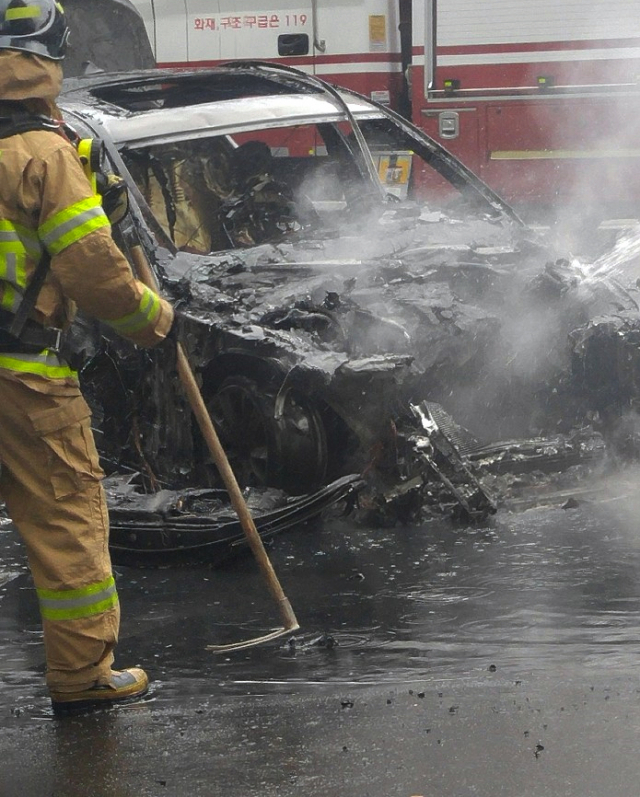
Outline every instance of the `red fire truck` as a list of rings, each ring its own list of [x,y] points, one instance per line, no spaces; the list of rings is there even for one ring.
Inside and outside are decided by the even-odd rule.
[[[640,7],[637,0],[484,0],[414,0],[413,18],[414,42],[411,75],[413,121],[439,140],[503,196],[515,204],[543,206],[570,203],[581,208],[602,206],[603,212],[637,216],[640,211]]]
[[[431,134],[516,206],[541,208],[569,204],[602,208],[603,214],[639,215],[640,203],[640,7],[637,0],[447,0],[283,0],[245,3],[227,0],[131,0],[143,17],[159,65],[211,65],[235,58],[281,60],[393,106]]]

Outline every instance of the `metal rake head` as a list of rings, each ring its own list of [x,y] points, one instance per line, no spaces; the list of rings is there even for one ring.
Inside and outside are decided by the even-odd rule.
[[[249,648],[254,646],[286,636],[300,629],[300,627],[296,622],[293,625],[277,629],[263,636],[252,639],[239,642],[222,645],[208,645],[205,649],[215,652],[220,653]]]

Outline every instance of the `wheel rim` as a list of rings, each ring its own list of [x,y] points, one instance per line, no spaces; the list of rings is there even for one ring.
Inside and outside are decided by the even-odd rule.
[[[316,488],[325,481],[328,457],[326,436],[323,423],[315,406],[301,394],[291,388],[279,391],[274,407],[278,431],[279,460],[283,473],[281,481],[287,484],[287,489],[295,493],[300,493]]]
[[[305,397],[289,389],[280,390],[276,395],[246,377],[228,377],[206,404],[240,486],[274,486],[295,494],[307,492],[320,486],[324,481],[327,463],[327,448],[325,432],[319,413]]]
[[[239,483],[243,486],[254,486],[268,484],[270,467],[269,454],[273,446],[267,411],[257,393],[255,384],[249,381],[227,380],[209,402],[207,407],[217,430],[220,440]]]

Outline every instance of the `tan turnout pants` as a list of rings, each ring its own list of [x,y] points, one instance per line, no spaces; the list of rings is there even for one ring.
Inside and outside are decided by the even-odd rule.
[[[36,390],[20,378],[0,372],[0,494],[27,547],[29,564],[38,595],[43,624],[48,687],[60,691],[77,691],[108,679],[119,628],[119,611],[108,548],[108,516],[101,480],[102,474],[90,425],[90,411],[78,388],[51,382],[50,390],[45,379]]]

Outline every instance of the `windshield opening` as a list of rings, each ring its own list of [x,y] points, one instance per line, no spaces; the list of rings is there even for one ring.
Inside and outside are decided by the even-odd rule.
[[[416,151],[416,140],[396,125],[391,119],[385,117],[362,121],[359,125],[373,157],[380,180],[387,193],[401,200],[409,200],[426,206],[430,209],[442,211],[449,210],[459,202],[466,184],[461,181],[458,186],[451,182],[451,177],[443,164],[429,152],[421,154]]]
[[[283,240],[291,235],[327,235],[365,215],[379,199],[372,190],[355,136],[348,122],[293,125],[201,138],[192,138],[122,151],[123,157],[148,206],[167,236],[180,250],[204,254]],[[387,118],[365,120],[360,125],[384,191],[391,201],[418,203],[432,211],[447,212],[456,205],[461,193],[430,162],[414,151],[416,142]]]

